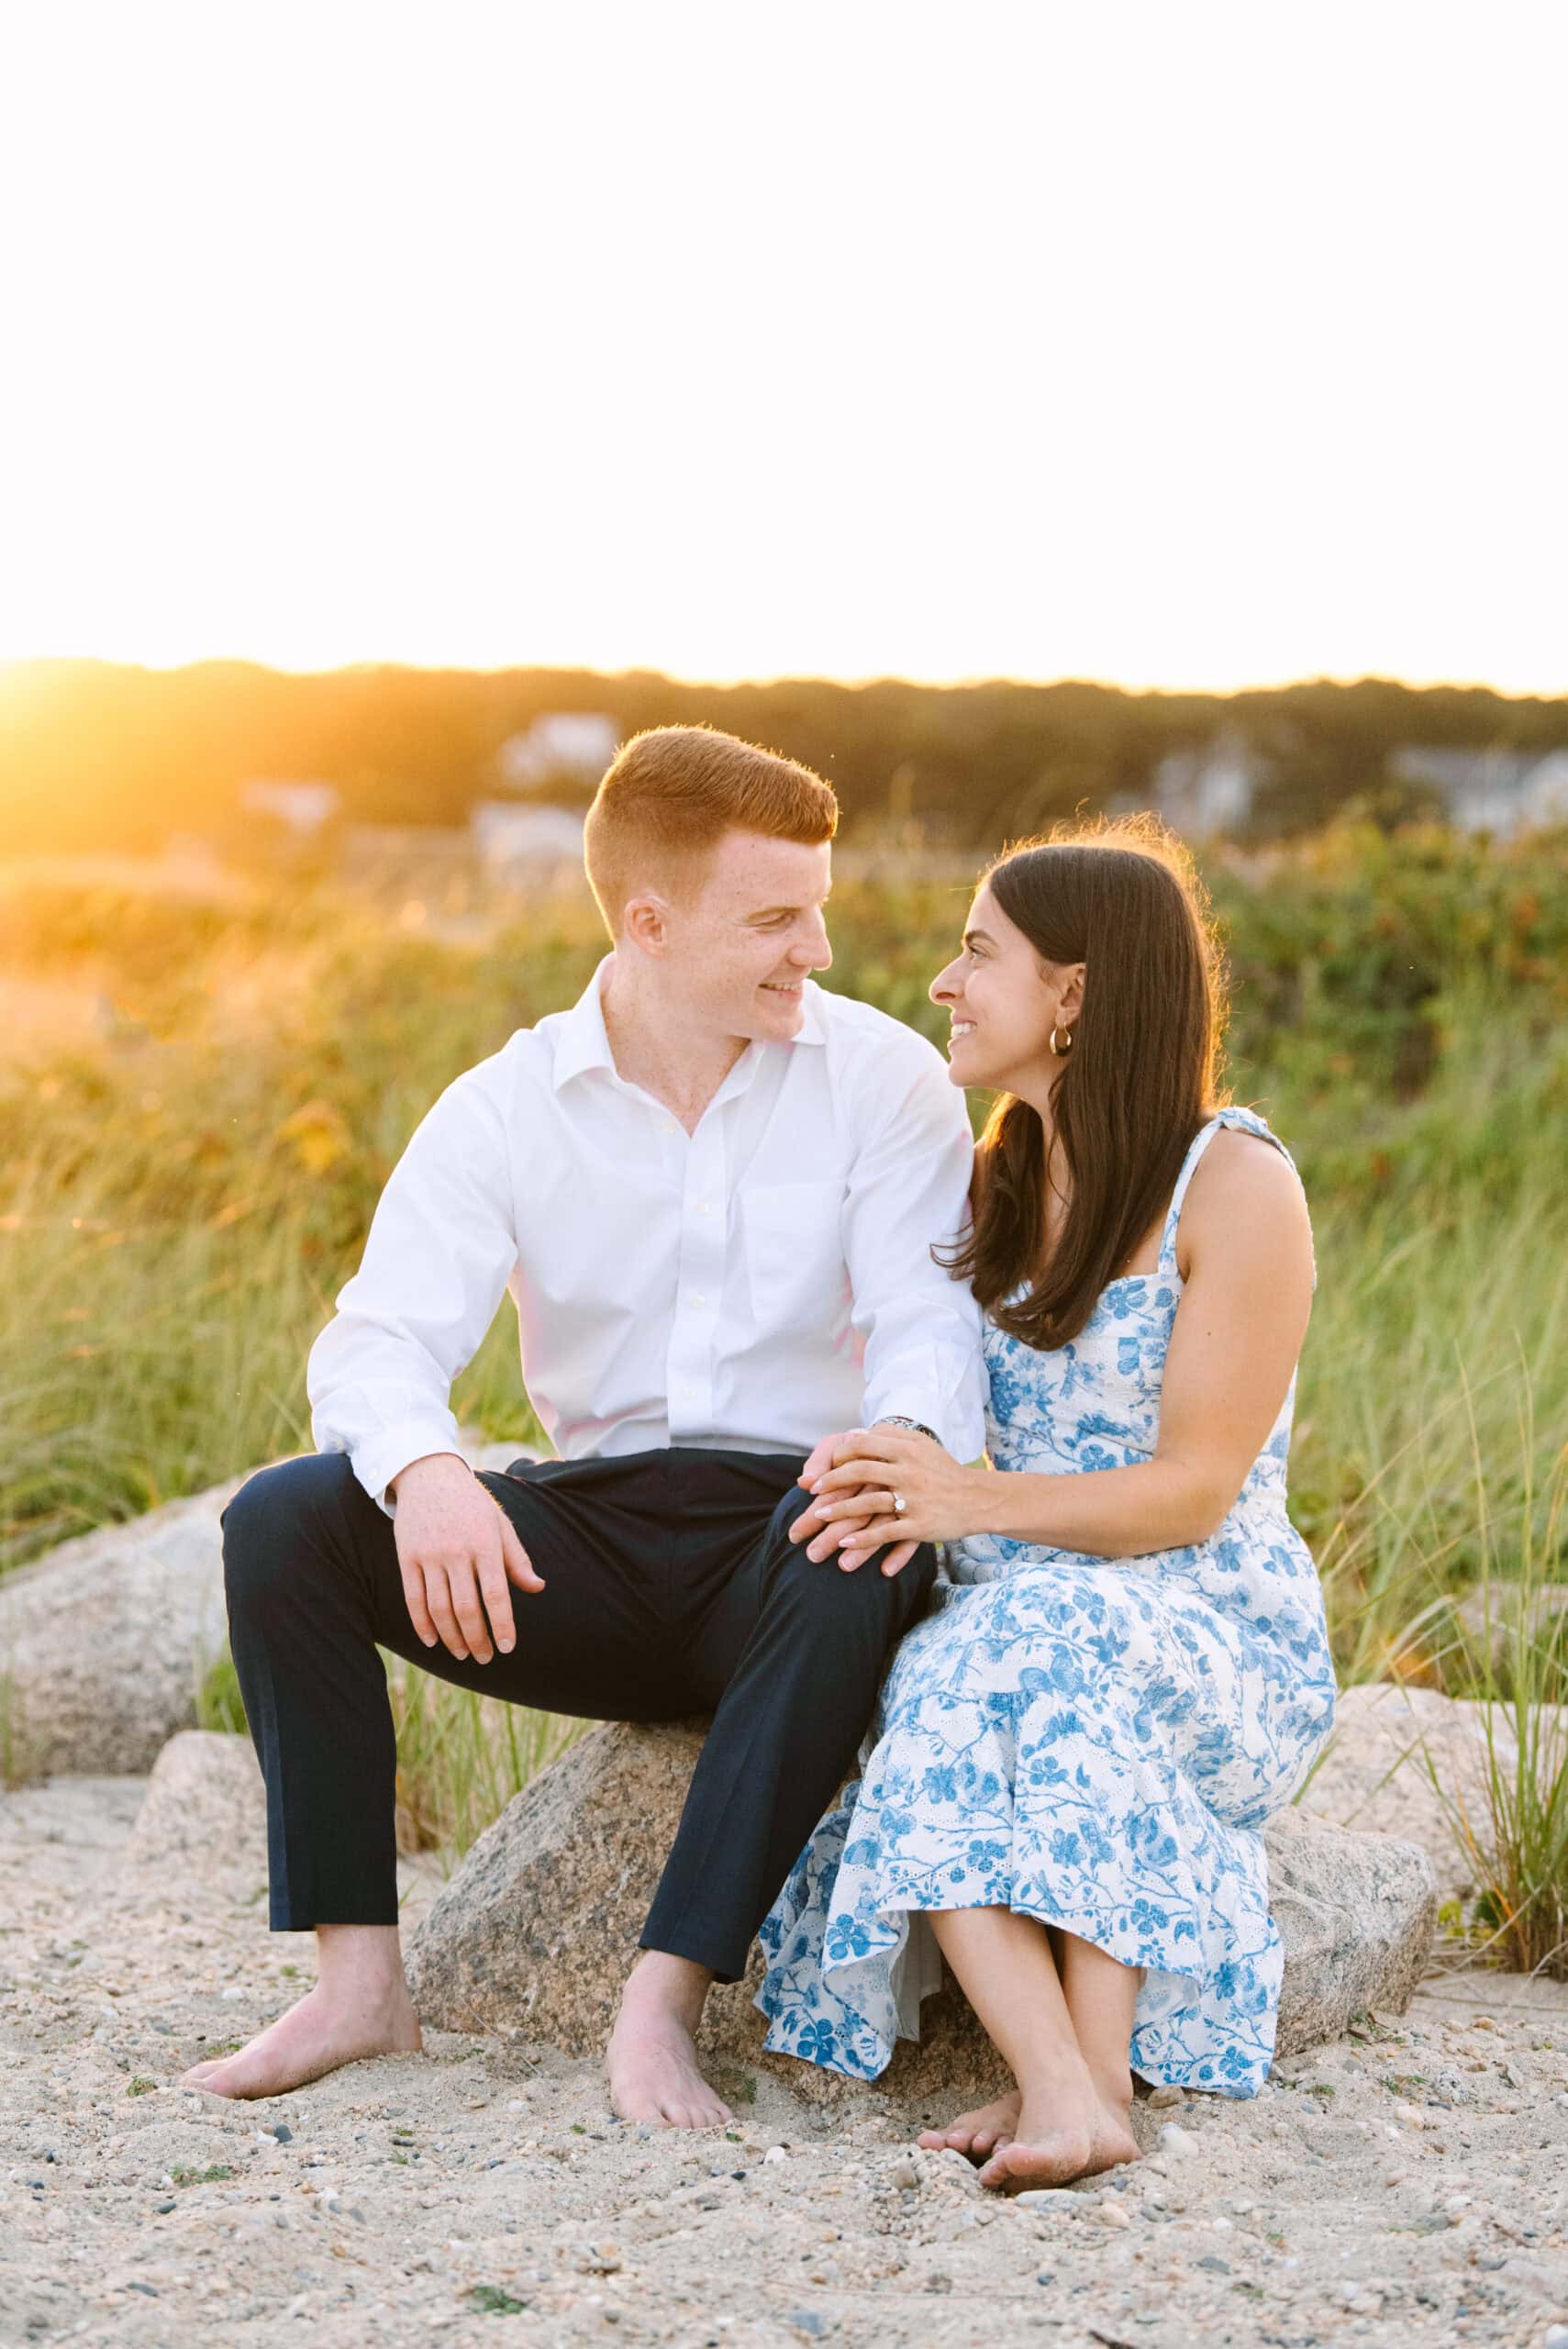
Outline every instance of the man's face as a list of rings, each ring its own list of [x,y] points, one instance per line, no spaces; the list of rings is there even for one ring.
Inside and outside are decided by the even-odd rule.
[[[809,845],[733,830],[724,836],[710,861],[700,887],[669,906],[663,967],[664,983],[690,1032],[764,1041],[790,1040],[802,1025],[804,980],[832,963],[822,913],[830,888],[830,844]]]

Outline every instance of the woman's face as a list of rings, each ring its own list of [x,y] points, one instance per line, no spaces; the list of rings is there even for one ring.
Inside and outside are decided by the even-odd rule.
[[[1014,1092],[1028,1099],[1060,1074],[1062,1061],[1052,1054],[1050,1041],[1053,1026],[1068,1031],[1082,1002],[1084,964],[1062,966],[1043,962],[1027,937],[1002,910],[987,885],[983,885],[973,902],[960,954],[940,972],[929,989],[932,1000],[946,1007],[951,1013],[950,1073],[954,1085]]]

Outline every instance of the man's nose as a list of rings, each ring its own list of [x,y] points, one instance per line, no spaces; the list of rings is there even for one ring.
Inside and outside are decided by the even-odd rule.
[[[816,938],[807,938],[792,949],[792,959],[804,969],[825,969],[830,967],[833,958],[825,925],[818,923]]]

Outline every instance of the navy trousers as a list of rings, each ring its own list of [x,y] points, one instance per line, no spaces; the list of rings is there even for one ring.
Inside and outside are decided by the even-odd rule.
[[[893,1578],[873,1559],[853,1575],[810,1560],[786,1530],[811,1497],[795,1485],[801,1457],[678,1447],[607,1459],[517,1463],[480,1478],[508,1517],[547,1587],[538,1594],[511,1590],[517,1644],[484,1664],[422,1643],[407,1616],[391,1520],[368,1497],[341,1454],[306,1455],[259,1472],[223,1513],[225,1573],[232,1654],[268,1793],[271,1927],[296,1931],[330,1923],[395,1924],[395,1736],[379,1645],[453,1683],[507,1701],[595,1720],[645,1721],[714,1715],[640,1945],[693,1959],[727,1982],[743,1975],[751,1941],[818,1819],[852,1767],[892,1648],[923,1610],[937,1563],[926,1546]]]

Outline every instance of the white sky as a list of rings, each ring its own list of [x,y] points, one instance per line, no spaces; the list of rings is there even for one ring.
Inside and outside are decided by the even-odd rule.
[[[0,16],[0,654],[90,653],[162,663],[233,653],[303,669],[361,660],[661,667],[684,675],[1074,676],[1204,688],[1366,673],[1568,692],[1564,106],[1568,9],[1450,0],[1085,1],[477,3],[34,0]]]

